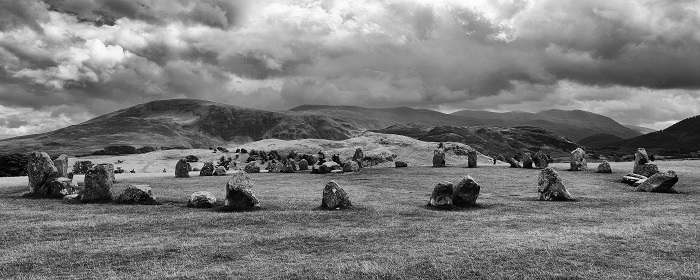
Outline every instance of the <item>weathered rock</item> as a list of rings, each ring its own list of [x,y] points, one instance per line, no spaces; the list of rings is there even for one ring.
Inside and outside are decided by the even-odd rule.
[[[335,173],[333,174],[342,173],[344,172],[341,170],[331,170],[330,173]]]
[[[406,162],[400,161],[396,161],[395,163],[395,167],[398,168],[408,167],[408,164]]]
[[[325,187],[322,194],[322,201],[321,208],[326,209],[343,209],[351,207],[351,202],[346,192],[334,181],[330,181]]]
[[[97,164],[104,166],[107,171],[108,171],[113,182],[116,182],[115,175],[115,170],[113,164],[109,163],[103,163],[101,164]]]
[[[132,185],[123,191],[123,192],[117,199],[117,203],[124,204],[142,204],[147,205],[158,204],[151,188],[147,185]]]
[[[533,160],[530,153],[528,152],[524,152],[522,162],[523,168],[532,169],[533,167]]]
[[[56,168],[58,172],[58,177],[61,177],[68,178],[69,168],[68,163],[68,159],[67,155],[63,154],[62,153],[59,157],[53,160],[54,165]]]
[[[659,172],[658,167],[656,164],[652,164],[649,163],[641,165],[637,168],[635,173],[641,175],[648,177],[650,177]]]
[[[72,194],[70,194],[63,197],[64,200],[76,200],[80,199],[80,195],[76,193]]]
[[[213,162],[205,162],[204,165],[200,171],[200,176],[213,176],[214,174],[215,168]]]
[[[288,163],[291,165],[291,170],[293,171],[297,171],[298,169],[298,167],[296,161],[293,159],[289,159]],[[286,169],[286,166],[285,167]]]
[[[541,151],[537,151],[539,152],[536,152],[533,158],[533,162],[534,162],[536,168],[540,169],[547,168],[549,163],[549,157],[543,152]]]
[[[678,182],[678,177],[674,171],[670,170],[671,171],[657,173],[653,175],[640,184],[635,190],[638,191],[650,192],[671,193],[675,192],[672,187]]]
[[[217,166],[215,170],[213,175],[216,176],[223,176],[227,175],[227,171],[225,167],[223,166]]]
[[[324,163],[321,165],[327,167],[329,171],[339,170],[343,170],[342,169],[341,165],[336,162],[332,161],[329,161]]]
[[[467,207],[476,205],[476,201],[478,197],[480,190],[480,185],[475,182],[471,176],[466,176],[458,183],[454,186],[453,195],[452,201],[455,206],[463,207]]]
[[[40,190],[35,193],[35,196],[45,197],[52,198],[63,198],[64,196],[78,193],[78,186],[70,179],[65,177],[57,178],[42,186]]]
[[[443,182],[437,184],[434,188],[429,201],[428,206],[434,207],[442,209],[449,209],[453,207],[453,192],[454,194],[453,184],[450,182]]]
[[[641,174],[641,168],[650,161],[647,153],[645,149],[643,148],[638,148],[638,149],[635,154],[635,160],[634,164],[633,173],[637,174]],[[647,176],[648,178],[648,175],[644,175]]]
[[[509,162],[511,168],[522,168],[522,167],[518,161],[514,158],[509,158],[508,160],[508,164]]]
[[[343,165],[342,171],[345,172],[356,172],[360,170],[359,165],[357,162],[353,161],[347,161],[349,162],[345,162]]]
[[[37,152],[35,151],[28,155],[27,171],[29,183],[28,182],[29,193],[33,195],[45,195],[46,188],[44,186],[57,178],[59,173],[49,155],[44,152]]]
[[[571,171],[583,171],[587,170],[587,163],[585,157],[585,152],[582,148],[578,148],[571,152],[570,172]]]
[[[84,179],[85,183],[85,187],[81,193],[81,201],[112,201],[112,196],[111,190],[113,183],[113,181],[111,177],[107,166],[103,165],[98,165],[87,171]]]
[[[354,161],[360,161],[364,160],[364,154],[362,150],[363,149],[357,148],[355,151],[355,152],[352,159]]]
[[[268,167],[270,173],[280,173],[284,169],[284,165],[280,162],[275,162],[277,163],[270,163],[270,165]]]
[[[562,182],[557,172],[553,169],[549,167],[542,170],[539,176],[538,180],[538,184],[539,200],[546,200],[563,201],[572,200],[572,196],[565,187]]]
[[[189,173],[190,167],[188,162],[183,158],[184,159],[180,159],[176,165],[175,170],[175,177],[178,178],[187,178],[189,177]]]
[[[621,182],[630,185],[638,185],[638,182],[644,180],[649,179],[645,176],[644,176],[637,174],[636,174],[631,173],[624,176]]]
[[[260,165],[255,161],[249,163],[244,167],[244,171],[247,173],[260,173]]]
[[[231,177],[226,186],[226,195],[224,203],[226,207],[237,209],[250,209],[259,206],[259,202],[252,190],[253,183],[247,173],[238,171]]]
[[[606,161],[604,161],[600,163],[597,168],[597,173],[612,173],[612,170],[610,164]]]
[[[471,149],[467,151],[468,163],[468,168],[476,168],[477,166],[477,151],[473,149]]]
[[[199,192],[192,193],[189,198],[187,206],[197,208],[211,208],[216,204],[217,200],[215,196],[211,193],[206,191],[197,191]]]
[[[295,169],[294,165],[293,164],[293,160],[288,160],[283,166],[283,167],[281,171],[283,173],[294,173]]]
[[[445,152],[442,150],[434,150],[434,154],[432,162],[433,162],[433,167],[444,167],[446,166],[445,159]]]
[[[301,159],[298,165],[300,171],[304,171],[309,169],[309,165],[307,160],[305,159]]]

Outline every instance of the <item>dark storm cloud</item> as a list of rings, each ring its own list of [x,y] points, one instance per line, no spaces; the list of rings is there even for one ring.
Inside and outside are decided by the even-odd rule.
[[[14,28],[26,26],[35,29],[41,29],[40,23],[48,20],[48,14],[45,7],[42,3],[35,1],[0,0],[0,30],[6,30]]]

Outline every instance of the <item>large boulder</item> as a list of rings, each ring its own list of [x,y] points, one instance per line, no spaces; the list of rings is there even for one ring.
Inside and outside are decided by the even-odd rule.
[[[600,163],[597,168],[597,173],[612,173],[612,170],[610,164],[606,161],[604,161]]]
[[[355,172],[359,171],[360,168],[358,163],[354,161],[348,161],[343,164],[343,169],[342,167],[343,172]]]
[[[185,160],[187,159],[181,158],[177,163],[175,169],[175,177],[178,178],[188,178],[189,176],[189,172],[190,168],[189,163]]]
[[[330,171],[338,170],[342,170],[342,169],[341,165],[336,162],[332,161],[328,161],[322,164],[322,166],[324,166]]]
[[[432,159],[433,167],[444,167],[446,166],[445,159],[445,153],[443,150],[437,149],[439,150],[434,150],[433,161]]]
[[[463,207],[467,207],[476,205],[476,201],[478,197],[480,190],[480,185],[475,182],[471,176],[466,176],[458,183],[454,186],[453,195],[452,201],[455,206]]]
[[[334,181],[329,181],[326,185],[323,191],[322,196],[322,201],[321,208],[326,209],[342,209],[352,207],[351,202],[346,192]]]
[[[476,168],[477,166],[477,151],[473,149],[471,149],[467,151],[468,163],[468,168]]]
[[[204,165],[200,171],[200,176],[213,176],[214,174],[215,168],[213,162],[205,162]]]
[[[322,164],[318,165],[313,165],[311,169],[311,173],[314,174],[323,174],[330,173],[331,171],[326,165]]]
[[[114,165],[110,163],[103,163],[98,165],[104,166],[107,171],[108,171],[113,182],[116,182],[115,176],[115,172]]]
[[[284,165],[280,162],[276,162],[274,163],[270,163],[270,165],[268,167],[269,172],[272,173],[280,173],[284,169]]]
[[[570,169],[572,171],[583,171],[587,170],[587,163],[585,157],[585,152],[582,148],[578,148],[571,152],[571,156]]]
[[[536,152],[533,158],[533,162],[534,162],[536,168],[541,169],[547,168],[549,163],[549,157],[543,152],[541,151],[537,151],[539,152]]]
[[[523,152],[523,156],[522,161],[523,168],[532,169],[533,167],[533,160],[530,153],[528,152]]]
[[[260,173],[260,165],[255,161],[249,163],[244,167],[244,171],[247,173]]]
[[[298,165],[300,171],[304,171],[309,169],[309,164],[307,160],[305,159],[301,159]]]
[[[563,201],[572,200],[572,196],[565,187],[562,182],[557,172],[553,169],[549,167],[542,170],[539,176],[538,180],[538,184],[539,200],[546,200]]]
[[[94,201],[112,201],[112,194],[111,190],[113,183],[113,181],[110,175],[109,171],[105,165],[98,165],[87,171],[84,179],[85,183],[85,187],[81,193],[80,199],[83,201],[89,202]]]
[[[652,164],[648,163],[646,164],[641,165],[637,168],[634,169],[636,170],[635,174],[644,175],[642,176],[650,177],[659,172],[658,167],[656,164]]]
[[[653,175],[647,179],[637,186],[636,191],[653,192],[667,193],[671,193],[675,192],[672,188],[678,181],[678,177],[674,171],[670,170],[671,171],[657,173]]]
[[[34,195],[45,195],[46,187],[43,187],[60,176],[59,173],[53,162],[48,154],[44,152],[37,152],[35,151],[28,155],[27,169],[29,194]]]
[[[215,176],[225,176],[227,175],[227,171],[225,167],[223,166],[217,166],[213,174]]]
[[[401,168],[408,167],[408,164],[406,162],[400,161],[396,161],[395,163],[395,167],[397,168]]]
[[[34,194],[42,197],[57,198],[62,198],[68,195],[77,194],[79,190],[77,184],[74,183],[72,179],[64,177],[60,177],[55,179],[41,187],[43,189],[38,192]]]
[[[290,159],[284,164],[282,169],[281,172],[284,173],[294,173],[295,169],[295,164],[293,164],[294,161]]]
[[[188,200],[187,206],[197,208],[211,208],[216,204],[217,200],[215,196],[211,192],[203,191],[199,191],[191,194]]]
[[[509,162],[511,168],[522,168],[521,164],[514,158],[509,158],[508,160],[508,164]]]
[[[640,173],[640,172],[644,165],[648,163],[649,162],[649,158],[647,153],[645,149],[643,148],[638,148],[638,149],[635,154],[635,160],[633,169],[633,173],[635,174],[639,174],[644,175]]]
[[[450,209],[454,206],[453,203],[453,196],[454,190],[452,182],[441,182],[435,186],[430,198],[428,205],[429,206],[441,209]]]
[[[238,172],[234,173],[233,177],[228,180],[226,187],[226,195],[224,205],[229,208],[236,209],[250,209],[259,206],[259,202],[252,190],[253,184],[248,174],[244,172]]]
[[[59,157],[53,160],[53,163],[56,168],[58,172],[58,177],[61,177],[68,178],[69,168],[68,163],[68,159],[67,155],[63,154],[62,153]]]
[[[147,205],[158,204],[155,196],[151,188],[147,185],[132,185],[123,191],[123,193],[117,198],[116,202],[122,204],[142,204]]]

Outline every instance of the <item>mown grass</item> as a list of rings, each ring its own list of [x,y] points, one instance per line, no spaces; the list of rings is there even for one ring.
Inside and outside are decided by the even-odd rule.
[[[163,205],[69,204],[61,201],[20,198],[26,186],[8,185],[0,187],[0,278],[37,279],[73,278],[160,279],[215,279],[219,278],[270,279],[562,279],[700,279],[700,220],[699,162],[656,162],[662,170],[675,169],[681,178],[676,187],[680,194],[638,193],[617,181],[632,168],[631,163],[613,163],[614,174],[565,171],[567,164],[554,165],[577,202],[537,202],[537,170],[511,169],[500,166],[485,166],[475,169],[426,167],[365,169],[358,173],[320,175],[302,174],[251,174],[262,209],[248,212],[223,212],[216,209],[191,209],[185,207],[187,196],[198,190],[209,190],[222,200],[227,177],[159,178],[120,179],[114,190],[116,194],[131,184],[150,184]],[[482,186],[478,207],[456,211],[435,211],[425,206],[433,186],[440,180],[456,181],[464,175],[472,175]],[[335,180],[348,192],[355,207],[351,210],[323,211],[318,208],[323,187],[328,180]]]

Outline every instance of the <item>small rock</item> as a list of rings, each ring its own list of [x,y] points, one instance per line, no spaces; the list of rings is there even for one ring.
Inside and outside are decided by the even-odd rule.
[[[570,172],[571,171],[583,171],[587,170],[587,163],[585,157],[585,152],[582,148],[578,148],[571,152]]]
[[[433,192],[432,192],[428,206],[435,207],[441,209],[451,209],[453,206],[453,192],[454,194],[453,184],[450,182],[443,182],[437,184],[434,188]]]
[[[641,180],[645,180],[648,178],[647,177],[642,175],[630,173],[624,176],[621,182],[630,185],[634,185]]]
[[[247,173],[260,173],[260,165],[255,161],[249,163],[244,167],[244,171]]]
[[[538,183],[538,192],[540,193],[539,200],[546,200],[563,201],[572,200],[572,196],[565,187],[562,182],[557,172],[553,169],[548,167],[548,168],[543,169],[539,176]]]
[[[72,194],[70,194],[63,197],[64,200],[76,200],[80,199],[80,195],[76,193]]]
[[[189,163],[185,160],[187,159],[181,158],[176,165],[175,170],[175,177],[178,178],[189,178],[189,170],[191,169]]]
[[[214,174],[215,168],[213,162],[205,162],[204,165],[200,171],[200,176],[213,176]]]
[[[671,171],[657,173],[653,175],[641,183],[635,190],[638,191],[649,192],[672,193],[676,191],[671,188],[678,182],[678,177],[674,171],[670,170]]]
[[[355,172],[359,171],[360,168],[358,163],[354,161],[349,161],[345,163],[344,162],[342,171],[345,172]]]
[[[259,202],[258,200],[252,191],[253,184],[248,174],[244,172],[238,172],[234,173],[233,177],[229,180],[226,186],[226,195],[224,203],[226,207],[237,209],[250,209],[259,206]]]
[[[510,158],[509,160],[508,158],[508,163],[509,163],[511,168],[522,168],[522,167],[518,161],[514,158]]]
[[[342,173],[344,172],[341,170],[332,170],[329,172],[335,174]]]
[[[322,203],[321,208],[326,209],[343,209],[351,207],[351,202],[346,192],[334,181],[330,181],[325,187],[322,194]]]
[[[217,166],[215,170],[213,175],[216,176],[223,176],[227,175],[227,171],[225,167],[223,166]]]
[[[123,193],[119,196],[116,202],[120,204],[140,204],[147,205],[158,204],[151,188],[147,185],[133,185],[125,189]]]
[[[612,170],[610,165],[607,161],[603,161],[603,162],[599,164],[597,169],[597,173],[612,173]]]
[[[189,198],[187,206],[197,208],[211,208],[216,204],[217,200],[215,196],[211,193],[206,191],[197,191],[199,192],[192,193]]]
[[[328,161],[322,164],[322,166],[324,166],[328,168],[329,172],[332,171],[337,170],[341,170],[342,172],[342,167],[336,162],[332,161]]]
[[[452,199],[455,206],[464,207],[472,206],[476,205],[476,201],[478,197],[480,190],[480,185],[475,182],[471,176],[466,176],[456,185],[454,186],[453,197]]]
[[[401,168],[408,167],[408,164],[406,162],[400,161],[396,161],[395,163],[395,167],[397,168]]]

